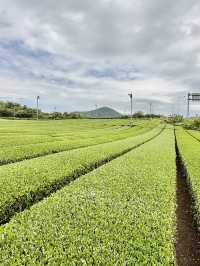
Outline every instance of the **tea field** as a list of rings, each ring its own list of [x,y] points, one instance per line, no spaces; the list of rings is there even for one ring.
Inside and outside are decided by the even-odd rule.
[[[0,120],[0,265],[197,265],[199,257],[194,251],[197,247],[188,247],[189,253],[185,250],[183,230],[184,221],[180,221],[179,214],[185,210],[184,205],[180,207],[179,197],[185,197],[177,189],[178,177],[185,181],[187,188],[187,193],[192,200],[191,212],[193,221],[190,226],[197,237],[200,229],[200,152],[199,131],[189,132],[181,127],[167,124],[158,119],[146,120],[133,120],[132,125],[127,119],[70,119],[63,121],[46,121]],[[191,234],[185,229],[185,234]]]

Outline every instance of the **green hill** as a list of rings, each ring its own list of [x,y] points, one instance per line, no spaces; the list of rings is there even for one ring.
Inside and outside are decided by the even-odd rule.
[[[120,113],[109,107],[100,107],[102,108],[97,108],[97,109],[86,112],[81,113],[85,116],[92,118],[118,118],[122,116]]]

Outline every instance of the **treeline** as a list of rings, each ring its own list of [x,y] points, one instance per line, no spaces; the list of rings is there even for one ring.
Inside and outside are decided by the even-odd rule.
[[[21,105],[21,104],[8,101],[6,102],[0,101],[0,117],[10,118],[29,119],[33,119],[37,118],[37,109],[27,107],[26,105]],[[75,118],[79,118],[82,116],[79,114],[75,113],[71,113],[63,112],[65,113],[57,112],[50,113],[42,112],[40,109],[39,111],[39,118],[42,119],[62,119]]]
[[[184,122],[184,127],[188,129],[200,130],[200,117],[194,117],[196,118],[186,119]]]
[[[4,101],[0,101],[0,117],[2,117],[14,119],[14,118],[19,119],[36,119],[37,117],[37,109],[27,107],[26,105],[23,105],[9,101],[5,102]],[[93,118],[87,116],[83,113],[73,112],[75,113],[61,112],[55,112],[49,113],[40,111],[39,109],[39,118],[42,119],[66,119],[75,118],[73,119],[80,118]],[[145,114],[141,111],[139,111],[133,114],[133,118],[158,118],[162,117],[160,115],[150,114]],[[123,115],[118,118],[125,119],[130,118],[130,115]]]
[[[165,122],[170,123],[176,125],[180,125],[187,129],[200,130],[200,117],[190,118],[185,118],[181,115],[172,115],[165,119]]]
[[[25,118],[31,118],[35,116],[37,112],[36,109],[29,108],[25,105],[21,105],[17,103],[11,102],[10,101],[6,102],[0,101],[0,117],[8,117]]]
[[[146,114],[141,111],[139,111],[135,113],[131,116],[134,118],[160,118],[161,116],[162,115],[150,114]],[[124,119],[129,118],[130,118],[130,115],[124,115],[120,118],[126,118]]]
[[[185,122],[184,121],[184,119],[182,115],[170,115],[170,116],[165,118],[165,122],[172,124],[175,124],[173,125],[178,124]]]

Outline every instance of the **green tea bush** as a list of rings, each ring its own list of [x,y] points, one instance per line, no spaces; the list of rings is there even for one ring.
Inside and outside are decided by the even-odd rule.
[[[0,261],[5,265],[106,265],[175,265],[174,248],[175,222],[176,173],[173,129],[168,129],[158,137],[142,146],[80,178],[61,190],[27,210],[17,215],[6,225],[2,226],[0,234]]]

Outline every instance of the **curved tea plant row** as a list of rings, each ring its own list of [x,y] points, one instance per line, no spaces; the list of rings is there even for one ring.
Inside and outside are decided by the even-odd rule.
[[[193,202],[195,215],[195,217],[200,231],[200,173],[199,169],[200,165],[200,146],[197,140],[196,140],[184,131],[181,127],[176,128],[176,133],[177,143],[181,158],[183,162],[185,168],[187,179],[188,184],[190,189],[190,192],[193,198]]]
[[[0,149],[3,149],[6,153],[6,149],[10,148],[14,148],[17,146],[27,145],[32,144],[41,144],[47,142],[52,142],[57,140],[61,140],[57,137],[53,137],[48,135],[33,135],[35,134],[29,135],[21,134],[15,133],[17,134],[11,134],[7,133],[6,135],[4,134],[0,134]]]
[[[108,265],[171,265],[175,264],[173,239],[175,231],[175,206],[176,174],[173,130],[165,130],[159,137],[115,160],[78,179],[51,196],[14,217],[7,225],[2,226],[0,234],[0,260],[6,265]]]
[[[14,127],[15,131],[10,131],[9,123],[7,126],[7,130],[5,133],[4,131],[6,127],[2,126],[2,122],[0,119],[0,147],[12,147],[30,144],[37,144],[44,142],[50,142],[58,140],[61,141],[68,140],[72,140],[80,138],[87,139],[85,138],[100,137],[104,137],[105,135],[110,139],[111,136],[115,139],[122,137],[127,137],[131,136],[132,132],[139,131],[143,128],[151,128],[159,124],[159,120],[142,120],[140,121],[134,120],[134,127],[130,127],[130,123],[128,121],[124,121],[124,124],[120,125],[115,119],[117,125],[113,125],[113,122],[109,121],[105,122],[100,120],[98,123],[98,127],[94,126],[93,119],[89,122],[85,122],[85,127],[79,122],[83,120],[77,120],[76,126],[71,127],[71,120],[67,121],[61,123],[62,126],[58,126],[57,123],[59,121],[48,121],[49,127],[47,123],[45,132],[43,128],[41,131],[41,121],[38,121],[37,128],[34,121],[29,121],[31,125],[24,125],[22,121],[9,121],[10,124],[20,122],[23,124],[18,125],[18,128]],[[52,127],[54,123],[54,131]]]
[[[200,141],[200,131],[194,130],[187,130],[185,131],[195,139],[198,141]]]
[[[13,146],[9,147],[2,147],[0,150],[0,165],[21,161],[25,159],[29,159],[54,153],[56,153],[72,149],[90,146],[90,145],[94,145],[114,141],[120,139],[127,138],[131,136],[136,136],[144,133],[149,131],[158,126],[158,121],[152,121],[143,126],[144,125],[137,126],[134,128],[129,128],[128,130],[124,130],[117,132],[111,131],[113,132],[108,132],[101,130],[101,135],[95,136],[94,132],[87,131],[85,132],[86,138],[80,137],[81,138],[73,137],[69,138],[69,137],[62,136],[61,140],[56,140],[59,137],[55,137],[55,141],[46,142],[33,144]],[[46,137],[44,135],[44,140]],[[70,133],[73,135],[73,132]],[[17,136],[14,137],[17,138]]]
[[[103,164],[123,154],[153,138],[159,134],[163,129],[163,127],[157,127],[157,128],[148,133],[135,137],[119,141],[94,146],[75,150],[68,151],[56,154],[34,159],[0,167],[0,223],[6,222],[16,211],[20,211],[25,208],[43,198],[81,175],[86,173]]]

